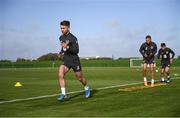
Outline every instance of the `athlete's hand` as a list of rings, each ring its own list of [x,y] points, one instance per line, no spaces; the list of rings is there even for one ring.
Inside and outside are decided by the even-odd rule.
[[[171,65],[173,63],[173,59],[171,57],[170,62]]]
[[[68,49],[69,47],[69,45],[68,44],[63,42],[62,45],[63,48]]]

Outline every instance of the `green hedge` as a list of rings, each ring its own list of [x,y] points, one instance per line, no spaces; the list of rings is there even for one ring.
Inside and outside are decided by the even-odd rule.
[[[127,59],[123,59],[121,60],[82,60],[81,62],[82,66],[87,67],[128,67],[129,65],[129,60]]]
[[[32,61],[28,62],[28,61],[26,62],[0,62],[0,68],[31,68],[48,67],[57,67],[61,64],[63,63],[60,61]],[[122,59],[118,60],[81,60],[81,63],[83,67],[129,67],[129,59]],[[180,59],[174,59],[174,61],[173,66],[176,67],[180,67]],[[157,62],[157,66],[161,65],[159,60],[155,61]]]

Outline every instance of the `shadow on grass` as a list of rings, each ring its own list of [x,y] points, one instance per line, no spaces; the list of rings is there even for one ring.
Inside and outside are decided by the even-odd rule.
[[[72,95],[65,100],[66,101],[71,101],[69,100],[74,99],[80,96],[83,96],[84,94],[84,92],[82,92]],[[91,98],[99,91],[95,89],[93,89],[92,91],[91,89],[91,94],[89,98]]]
[[[0,97],[0,101],[5,101],[5,99],[1,98]]]

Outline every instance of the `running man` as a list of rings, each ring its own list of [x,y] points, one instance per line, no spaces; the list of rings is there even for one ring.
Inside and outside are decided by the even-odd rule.
[[[148,86],[148,84],[146,74],[147,67],[150,67],[151,73],[151,84],[152,88],[154,86],[155,70],[154,62],[156,51],[157,53],[157,45],[153,42],[152,41],[151,36],[149,35],[147,35],[145,39],[146,41],[146,42],[142,44],[139,50],[143,57],[144,62],[143,67],[143,73],[144,85],[147,86]]]
[[[64,77],[67,72],[72,68],[75,73],[76,77],[82,84],[84,88],[85,92],[85,97],[88,98],[90,97],[90,89],[85,78],[83,76],[82,70],[79,57],[78,55],[79,51],[79,47],[77,39],[74,35],[70,33],[70,22],[65,20],[60,23],[60,26],[62,34],[59,38],[61,45],[62,48],[61,49],[60,55],[63,55],[63,63],[59,68],[59,84],[61,88],[61,93],[59,97],[58,98],[59,101],[64,101],[64,100],[66,97],[65,81]]]
[[[166,47],[166,44],[165,43],[161,43],[161,49],[159,49],[158,54],[158,59],[162,60],[161,61],[161,82],[165,82],[164,75],[165,72],[167,75],[167,82],[166,80],[167,83],[171,81],[170,70],[170,65],[172,64],[174,56],[175,56],[175,54],[170,48]]]

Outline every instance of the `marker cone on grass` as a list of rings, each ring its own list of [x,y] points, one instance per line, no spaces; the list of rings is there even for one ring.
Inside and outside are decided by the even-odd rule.
[[[22,84],[19,82],[15,82],[17,83],[13,86],[18,87],[22,87]]]

